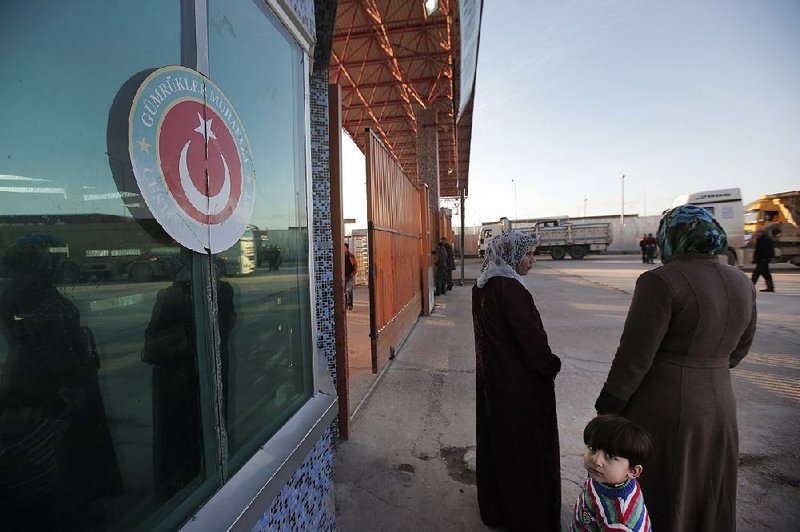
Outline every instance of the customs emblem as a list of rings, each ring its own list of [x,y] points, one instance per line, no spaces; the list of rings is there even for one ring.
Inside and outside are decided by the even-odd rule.
[[[230,101],[212,81],[196,71],[181,66],[170,66],[156,70],[142,82],[133,101],[129,117],[129,152],[135,177],[144,200],[155,218],[168,234],[185,247],[201,253],[219,253],[233,246],[241,237],[250,221],[255,193],[255,173],[251,150],[244,126]]]

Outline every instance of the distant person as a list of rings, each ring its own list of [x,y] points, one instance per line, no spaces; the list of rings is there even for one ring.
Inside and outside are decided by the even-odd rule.
[[[441,240],[443,246],[444,246],[447,253],[447,272],[446,270],[447,287],[446,285],[447,290],[452,290],[453,286],[452,273],[455,269],[454,251],[452,246],[444,236]]]
[[[597,532],[615,530],[638,532],[650,532],[652,528],[642,492],[636,479],[643,472],[643,465],[652,453],[652,441],[646,432],[628,419],[614,415],[601,415],[592,419],[584,429],[583,438],[585,445],[583,459],[588,475],[574,508],[571,532]]]
[[[535,240],[530,236],[512,229],[490,240],[476,285],[472,291],[472,309],[475,339],[476,363],[477,492],[481,518],[488,527],[505,527],[509,531],[558,531],[560,527],[561,480],[554,380],[561,367],[561,360],[552,352],[532,295],[522,279],[534,265]]]
[[[641,250],[641,255],[642,263],[648,263],[647,240],[647,235],[645,232],[642,237],[639,243]]]
[[[766,231],[760,230],[756,234],[755,250],[753,259],[755,266],[751,279],[753,284],[756,284],[760,276],[763,276],[767,284],[766,289],[760,290],[763,292],[775,292],[772,276],[769,267],[770,261],[775,255],[775,248],[774,241],[768,235]],[[772,231],[773,236],[777,237],[780,233],[780,229],[776,227]]]
[[[719,261],[718,255],[727,249],[727,238],[723,229],[704,208],[684,204],[667,211],[661,220],[657,234],[663,266],[645,272],[639,276],[620,341],[604,386],[595,404],[598,414],[621,414],[645,429],[654,441],[654,454],[639,479],[655,531],[735,531],[738,458],[738,433],[735,397],[731,383],[731,371],[746,355],[753,340],[756,326],[756,301],[754,286],[739,270]]]
[[[27,235],[10,246],[4,255],[5,278],[0,291],[0,329],[7,345],[7,356],[0,375],[0,522],[2,530],[82,530],[99,517],[90,510],[92,502],[122,494],[123,489],[121,476],[98,381],[100,360],[92,331],[82,324],[78,307],[56,287],[60,271],[60,255],[50,250],[64,246],[49,235]]]
[[[349,244],[345,243],[345,284],[346,306],[346,310],[353,310],[353,291],[358,267],[356,258],[349,250]]]
[[[436,286],[435,295],[444,295],[447,290],[447,278],[448,258],[447,251],[443,243],[440,240],[437,244],[435,267],[436,267],[435,282]]]
[[[654,238],[652,233],[649,233],[646,239],[646,244],[645,249],[646,253],[647,263],[653,264],[657,253],[657,240]]]
[[[271,245],[268,255],[269,271],[278,271],[280,266],[282,262],[281,255],[281,249],[276,245]]]

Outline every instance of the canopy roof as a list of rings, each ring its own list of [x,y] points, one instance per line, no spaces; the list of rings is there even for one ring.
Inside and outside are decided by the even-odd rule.
[[[456,0],[441,0],[439,12],[426,17],[423,0],[339,0],[330,65],[330,81],[341,85],[343,104],[342,115],[344,128],[364,152],[365,128],[370,128],[377,134],[411,179],[417,181],[416,134],[417,130],[416,113],[418,109],[437,109],[439,142],[440,197],[458,197],[461,189],[467,191],[472,114],[472,104],[468,105],[457,126],[459,67],[459,20]]]

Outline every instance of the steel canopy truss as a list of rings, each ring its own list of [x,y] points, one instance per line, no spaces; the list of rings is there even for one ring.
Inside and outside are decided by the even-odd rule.
[[[458,197],[462,187],[466,190],[471,130],[471,106],[456,128],[457,88],[459,57],[457,0],[440,0],[440,11],[426,18],[423,0],[339,0],[330,66],[330,81],[342,85],[342,126],[364,152],[366,140],[365,128],[372,128],[412,181],[417,181],[416,133],[416,112],[420,109],[437,109],[439,137],[440,192],[441,197]]]

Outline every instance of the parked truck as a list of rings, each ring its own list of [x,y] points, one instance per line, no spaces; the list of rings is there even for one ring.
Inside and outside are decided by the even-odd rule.
[[[775,262],[789,262],[800,267],[800,203],[800,190],[766,195],[757,200],[750,203],[745,207],[744,222],[744,261],[751,262],[755,241],[755,234],[759,231],[770,233],[776,228],[780,231],[779,235],[772,238],[775,242]]]
[[[61,215],[0,215],[0,275],[6,274],[2,259],[7,249],[20,239],[28,235],[43,234],[51,237],[61,244],[56,248],[51,248],[49,252],[61,255],[59,276],[67,283],[76,283],[89,278],[112,279],[127,278],[136,282],[145,282],[155,278],[164,278],[168,269],[176,260],[181,251],[178,245],[170,242],[160,242],[151,235],[158,230],[154,228],[149,232],[143,225],[128,217],[102,214],[65,214]]]
[[[502,230],[502,224],[499,222],[487,222],[482,224],[478,237],[478,252],[479,256],[484,258],[489,241],[495,236],[501,234]]]
[[[612,235],[611,224],[607,223],[573,224],[566,215],[555,217],[513,221],[505,217],[495,224],[483,224],[479,246],[479,253],[485,251],[485,247],[493,236],[510,229],[515,229],[535,236],[538,242],[535,254],[550,254],[554,260],[562,260],[568,255],[573,259],[583,259],[588,253],[605,251],[612,242]],[[492,232],[484,234],[484,228]]]

